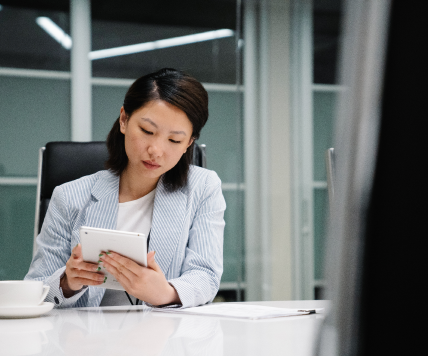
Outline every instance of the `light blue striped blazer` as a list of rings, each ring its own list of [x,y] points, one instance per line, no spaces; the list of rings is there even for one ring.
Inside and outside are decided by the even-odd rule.
[[[223,218],[226,205],[221,189],[221,181],[215,172],[195,166],[190,166],[188,185],[172,193],[166,190],[161,179],[158,184],[155,197],[149,251],[156,250],[156,261],[169,281],[176,289],[184,307],[196,306],[212,301],[218,291],[223,268],[223,235],[225,223]],[[108,171],[101,171],[96,173],[62,185],[55,188],[41,231],[37,239],[37,250],[25,279],[30,280],[41,280],[51,288],[45,301],[53,302],[58,307],[86,307],[99,306],[106,289],[87,286],[71,298],[64,298],[59,283],[72,249],[80,241],[79,230],[82,225],[115,230],[117,221],[118,207],[119,177]]]

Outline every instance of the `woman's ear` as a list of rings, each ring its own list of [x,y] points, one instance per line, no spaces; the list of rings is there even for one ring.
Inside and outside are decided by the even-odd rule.
[[[190,147],[190,145],[194,142],[194,138],[192,137],[189,141],[188,145],[187,145],[185,150],[184,153],[186,153],[188,147]]]
[[[192,137],[189,141],[189,142],[186,148],[190,147],[190,145],[194,142],[194,138]]]
[[[127,121],[127,116],[123,106],[122,106],[120,110],[120,115],[119,119],[120,129],[121,133],[125,134],[126,127]]]

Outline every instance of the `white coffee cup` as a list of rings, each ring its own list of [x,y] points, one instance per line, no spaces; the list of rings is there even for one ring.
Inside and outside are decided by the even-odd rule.
[[[50,286],[45,286],[42,281],[0,281],[0,307],[9,307],[32,306],[36,306],[41,304],[44,300],[49,291]]]

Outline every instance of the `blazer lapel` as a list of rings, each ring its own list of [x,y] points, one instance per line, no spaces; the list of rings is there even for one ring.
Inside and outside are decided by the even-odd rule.
[[[97,182],[93,185],[91,192],[93,198],[89,206],[86,211],[85,226],[109,229],[116,229],[118,209],[119,182],[119,178],[108,171],[104,171]]]
[[[185,216],[187,200],[187,196],[179,190],[171,193],[167,191],[161,181],[158,185],[154,202],[152,225],[150,233],[149,251],[156,251],[156,261],[166,276],[170,265],[183,231],[182,230]]]

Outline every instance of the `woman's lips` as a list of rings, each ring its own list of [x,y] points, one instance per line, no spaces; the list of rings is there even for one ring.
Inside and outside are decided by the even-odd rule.
[[[155,163],[156,162],[148,161],[142,161],[144,165],[147,169],[153,170],[158,168],[161,166]]]

